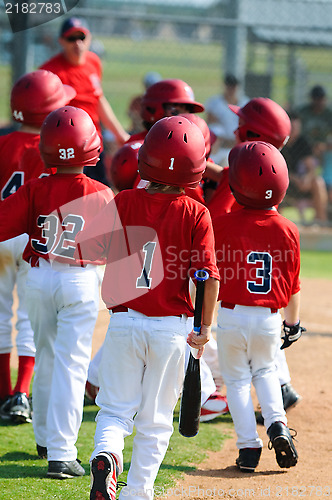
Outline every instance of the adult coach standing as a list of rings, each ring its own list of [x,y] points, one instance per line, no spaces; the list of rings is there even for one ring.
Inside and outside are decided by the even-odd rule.
[[[77,94],[75,98],[71,101],[70,105],[83,109],[89,114],[93,121],[101,138],[102,138],[102,126],[111,131],[120,146],[129,138],[129,136],[116,117],[111,106],[104,95],[101,84],[102,72],[102,65],[99,56],[89,50],[91,42],[91,34],[87,24],[83,19],[75,17],[70,17],[64,21],[60,29],[59,41],[62,51],[50,59],[41,66],[41,69],[46,69],[58,75],[62,82],[71,86],[76,90]],[[97,168],[86,168],[85,173],[89,176],[107,184],[101,154],[101,159]]]

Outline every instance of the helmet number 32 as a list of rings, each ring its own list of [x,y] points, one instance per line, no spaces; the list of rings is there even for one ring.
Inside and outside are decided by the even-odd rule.
[[[68,148],[66,149],[63,148],[59,149],[59,158],[63,160],[74,158],[75,158],[75,155],[74,148]]]

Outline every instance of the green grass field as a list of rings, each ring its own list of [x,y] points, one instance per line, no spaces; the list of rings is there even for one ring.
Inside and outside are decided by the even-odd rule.
[[[311,251],[307,250],[301,252],[301,278],[317,278],[321,279],[332,280],[332,252],[316,251]]]
[[[89,406],[84,408],[84,419],[80,431],[77,445],[79,458],[87,472],[86,476],[69,480],[52,480],[45,477],[47,469],[47,460],[38,460],[35,448],[35,442],[31,423],[15,426],[5,425],[0,420],[0,481],[1,485],[0,494],[0,500],[49,500],[53,499],[62,500],[83,500],[89,498],[90,481],[89,474],[89,460],[93,447],[93,439],[95,427],[95,416],[98,409],[94,406]],[[195,469],[195,465],[204,460],[207,451],[217,451],[222,445],[232,424],[230,415],[223,416],[210,423],[201,424],[199,434],[193,438],[183,438],[178,431],[178,408],[174,420],[174,426],[175,430],[155,485],[158,493],[165,492],[174,485],[174,480],[180,477],[183,472]],[[132,436],[125,439],[124,463],[125,469],[124,473],[119,476],[119,480],[125,481],[130,461],[133,437]]]
[[[210,96],[220,92],[222,85],[222,73],[224,66],[224,48],[222,42],[217,41],[206,43],[180,39],[170,36],[163,38],[153,38],[153,27],[151,27],[152,39],[131,38],[119,36],[103,37],[94,32],[94,40],[102,43],[105,49],[103,60],[104,75],[103,80],[104,91],[121,123],[126,127],[128,126],[127,107],[132,97],[143,92],[142,79],[147,71],[157,71],[165,78],[179,78],[188,82],[194,90],[196,99],[203,103]],[[272,76],[271,97],[282,105],[287,105],[289,100],[287,85],[289,76],[288,71],[289,55],[287,46],[276,46],[273,51],[274,71]],[[301,61],[312,78],[317,74],[321,82],[328,81],[332,70],[331,50],[324,48],[303,48],[297,50],[297,59]],[[267,45],[262,44],[248,45],[248,71],[260,75],[270,74],[271,50]],[[0,121],[6,121],[9,117],[9,99],[11,84],[11,69],[9,65],[0,65]]]

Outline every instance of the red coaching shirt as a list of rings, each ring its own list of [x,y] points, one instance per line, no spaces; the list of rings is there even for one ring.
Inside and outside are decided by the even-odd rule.
[[[101,85],[102,69],[100,58],[94,53],[88,50],[84,64],[76,65],[69,63],[62,53],[55,56],[40,67],[40,69],[44,69],[52,72],[59,76],[63,84],[67,84],[72,86],[76,90],[77,94],[73,100],[69,104],[84,110],[90,115],[100,135],[101,131],[98,108],[99,99],[103,94]]]
[[[42,174],[49,175],[55,169],[46,169],[39,152],[39,134],[35,134],[17,131],[0,137],[0,193],[2,201],[15,192],[26,182],[31,179],[40,177]]]
[[[221,284],[218,299],[229,303],[248,306],[259,306],[275,308],[279,309],[287,305],[292,294],[297,293],[300,289],[299,273],[300,269],[300,252],[299,233],[295,224],[282,216],[274,209],[270,210],[244,209],[219,216],[213,223],[215,234],[217,263],[220,273]]]
[[[224,167],[223,174],[221,179],[211,199],[207,205],[213,220],[217,217],[225,213],[232,211],[234,207],[239,208],[240,206],[236,201],[233,195],[229,186],[229,167]]]
[[[102,297],[109,309],[120,304],[149,316],[166,316],[186,314],[193,317],[193,307],[189,293],[189,278],[198,269],[206,269],[212,278],[219,279],[219,274],[216,266],[214,247],[214,236],[209,212],[203,205],[183,194],[170,194],[162,193],[150,194],[144,189],[133,189],[119,192],[114,199],[93,222],[88,229],[80,234],[77,239],[83,259],[94,260],[106,255],[107,263],[102,288]]]
[[[14,194],[0,204],[0,241],[6,240],[24,233],[29,234],[29,240],[22,257],[33,266],[38,265],[39,257],[48,260],[57,260],[64,263],[75,264],[74,254],[75,246],[75,236],[113,197],[112,191],[106,186],[82,174],[55,174],[44,178],[31,180],[25,184]]]

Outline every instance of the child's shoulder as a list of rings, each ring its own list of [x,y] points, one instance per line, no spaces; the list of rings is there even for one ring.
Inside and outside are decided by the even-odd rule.
[[[281,227],[298,235],[299,235],[299,230],[296,224],[292,221],[287,218],[278,212],[277,211],[277,216],[276,220],[280,226]]]

